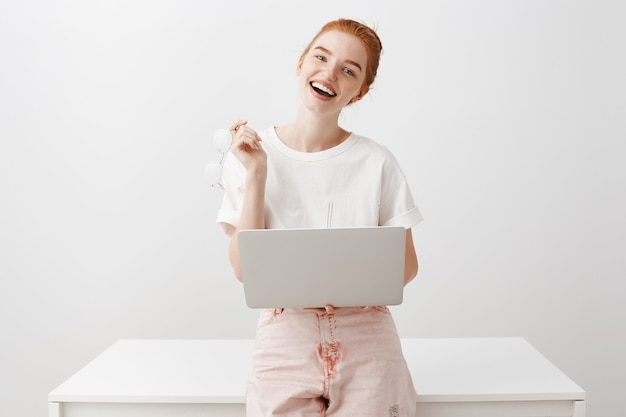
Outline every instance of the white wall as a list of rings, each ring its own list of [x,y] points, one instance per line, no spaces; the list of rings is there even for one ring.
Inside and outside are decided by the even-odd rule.
[[[350,16],[378,26],[385,49],[375,91],[343,116],[344,125],[388,145],[400,158],[426,220],[414,230],[421,267],[419,278],[407,288],[404,305],[393,309],[403,337],[523,336],[588,392],[588,416],[618,416],[625,386],[626,360],[624,256],[620,253],[626,237],[624,148],[626,111],[625,8],[623,1],[492,0],[299,2],[289,1],[39,1],[6,0],[0,3],[0,392],[0,415],[41,416],[47,413],[47,393],[119,338],[248,338],[254,335],[255,313],[245,308],[240,285],[233,279],[226,261],[226,240],[213,222],[222,194],[203,183],[203,163],[217,157],[210,138],[214,130],[244,116],[258,129],[292,120],[297,96],[294,71],[298,54],[325,20]]]

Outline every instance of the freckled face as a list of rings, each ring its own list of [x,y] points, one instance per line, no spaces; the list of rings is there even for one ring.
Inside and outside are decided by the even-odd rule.
[[[298,67],[299,85],[300,96],[303,103],[309,110],[322,113],[331,112],[339,113],[347,104],[358,100],[368,91],[363,86],[367,61],[367,51],[359,39],[352,35],[338,31],[329,31],[319,36],[313,44],[307,54],[303,56]]]

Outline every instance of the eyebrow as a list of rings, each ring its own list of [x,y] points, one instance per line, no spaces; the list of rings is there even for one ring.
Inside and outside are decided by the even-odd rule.
[[[332,55],[332,52],[322,46],[317,46],[313,49],[315,50],[319,50],[329,55]],[[362,69],[361,65],[355,61],[351,60],[346,60],[347,63],[352,65],[356,67],[361,71]]]

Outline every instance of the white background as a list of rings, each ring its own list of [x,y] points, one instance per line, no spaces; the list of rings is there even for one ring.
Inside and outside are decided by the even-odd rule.
[[[523,336],[588,392],[588,416],[615,417],[624,415],[626,328],[624,243],[626,239],[626,176],[624,144],[626,137],[626,3],[619,1],[489,0],[408,1],[192,1],[188,0],[100,1],[3,0],[0,9],[0,416],[42,416],[47,414],[47,393],[119,338],[252,338],[257,313],[245,308],[241,286],[232,276],[226,258],[226,240],[214,222],[222,193],[203,182],[202,166],[218,156],[211,143],[212,132],[242,117],[259,129],[292,120],[297,102],[295,66],[302,49],[326,20],[347,16],[378,26],[385,50],[373,92],[342,116],[344,126],[385,144],[398,156],[426,220],[413,230],[421,266],[419,277],[407,288],[403,305],[393,309],[402,337]]]

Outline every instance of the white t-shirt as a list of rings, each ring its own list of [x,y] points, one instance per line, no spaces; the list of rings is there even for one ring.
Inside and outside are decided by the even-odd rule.
[[[422,216],[414,202],[405,177],[395,158],[388,149],[369,139],[352,133],[346,140],[334,147],[323,151],[310,153],[297,151],[284,144],[276,134],[275,127],[259,132],[267,158],[268,169],[265,202],[266,228],[318,228],[341,227],[392,226],[412,227],[422,220]],[[223,226],[225,222],[237,228],[243,201],[245,180],[245,168],[230,151],[225,158],[222,181],[226,192],[216,221]]]

